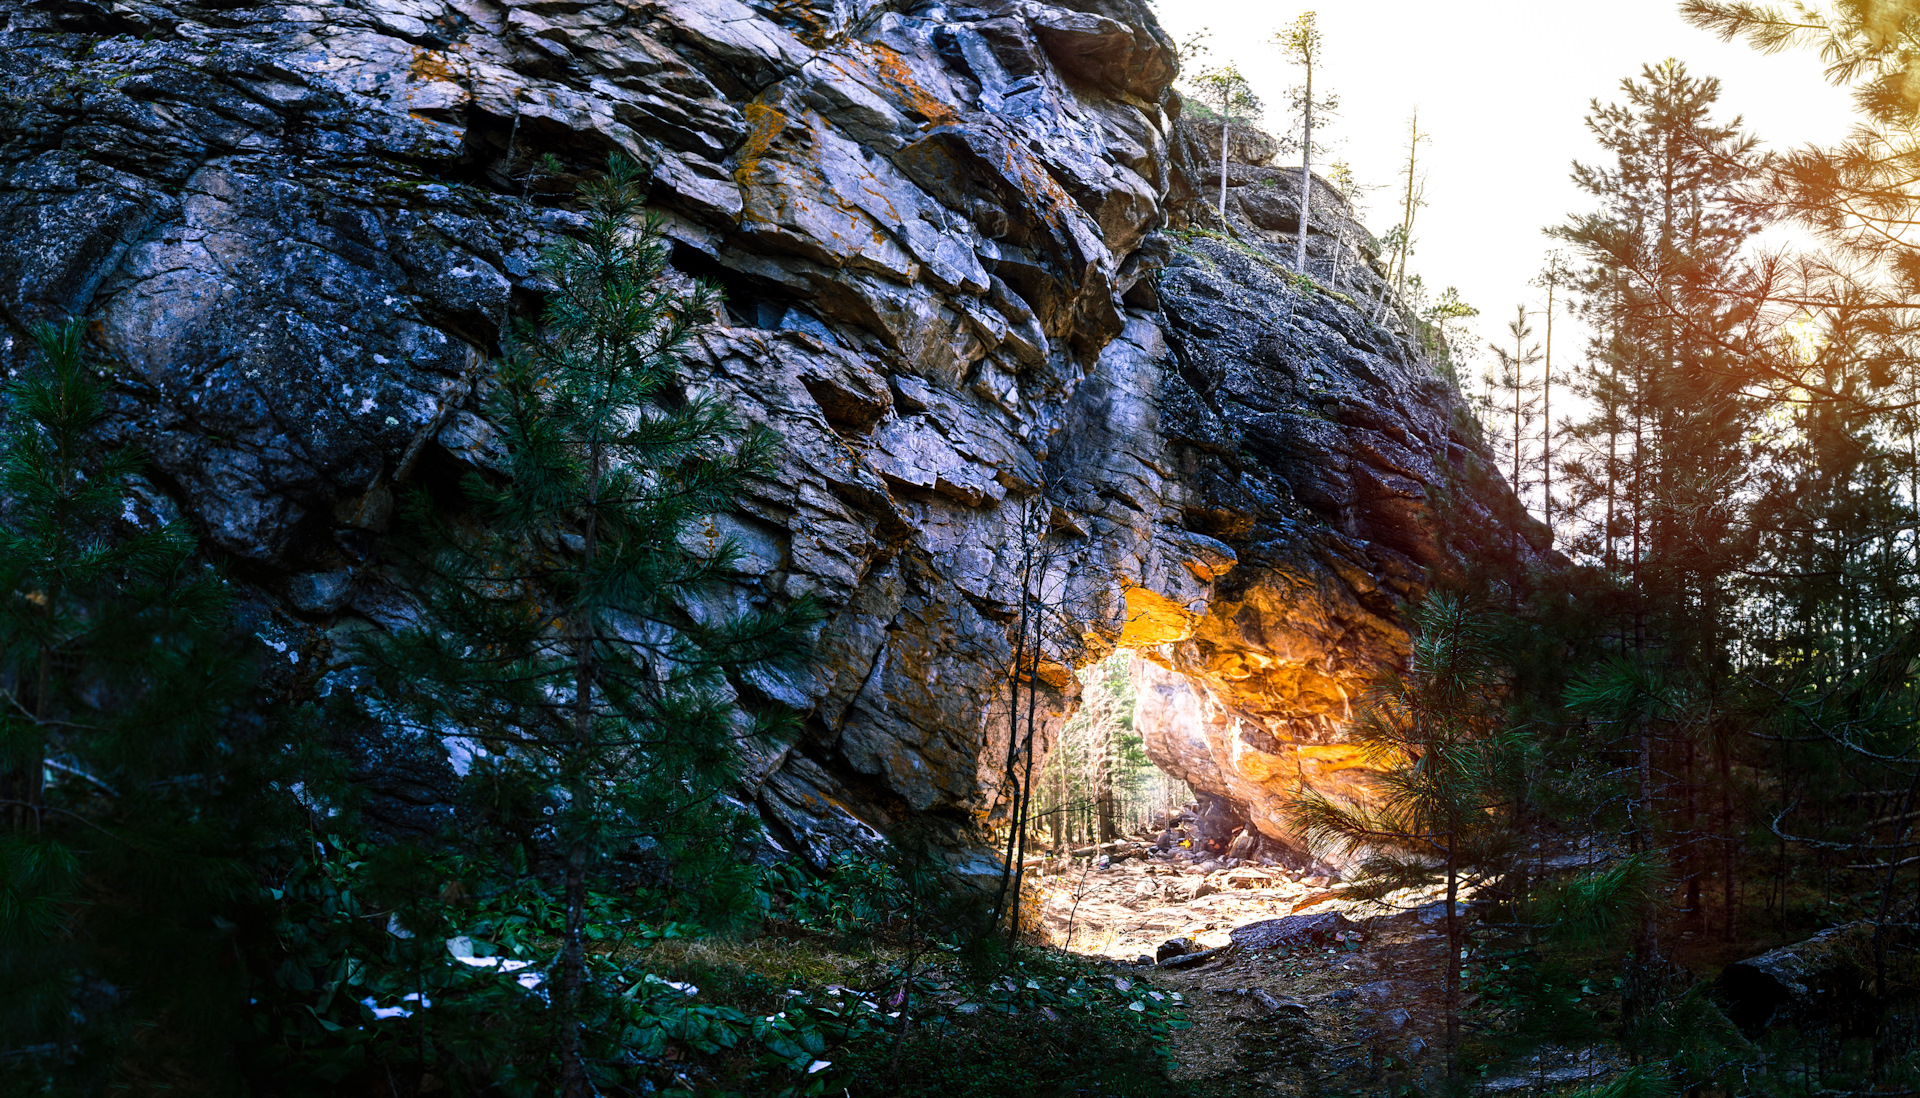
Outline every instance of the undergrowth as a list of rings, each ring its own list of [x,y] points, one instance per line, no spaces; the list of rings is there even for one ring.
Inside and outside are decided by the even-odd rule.
[[[792,865],[761,871],[758,924],[730,936],[699,932],[671,919],[671,906],[641,892],[594,894],[587,927],[596,992],[588,1025],[599,1091],[608,1095],[943,1098],[1015,1094],[1149,1096],[1172,1094],[1168,1030],[1181,1025],[1179,999],[1106,966],[1026,943],[1009,947],[984,915],[984,897],[943,873],[910,868],[903,860],[847,857],[821,875]],[[255,1035],[250,1073],[279,1095],[373,1092],[533,1095],[550,1051],[538,1038],[563,911],[535,877],[488,896],[463,895],[457,888],[396,904],[381,850],[323,843],[282,877],[273,891],[279,966],[257,977],[252,992],[275,1024]]]

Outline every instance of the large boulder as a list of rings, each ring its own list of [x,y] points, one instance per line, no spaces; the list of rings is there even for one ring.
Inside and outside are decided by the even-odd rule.
[[[1874,923],[1862,920],[1829,928],[1803,941],[1779,947],[1755,957],[1728,965],[1719,977],[1718,988],[1727,1005],[1728,1018],[1751,1036],[1775,1024],[1794,1024],[1809,1028],[1847,1027],[1864,1019],[1861,1002],[1869,993],[1873,976]]]

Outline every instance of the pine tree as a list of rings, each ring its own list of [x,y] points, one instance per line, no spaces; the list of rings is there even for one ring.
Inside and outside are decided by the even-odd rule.
[[[1445,885],[1448,962],[1444,975],[1449,1071],[1454,1069],[1460,1034],[1461,966],[1465,929],[1459,901],[1463,887],[1502,876],[1510,869],[1518,838],[1511,825],[1516,800],[1504,778],[1521,745],[1504,727],[1502,691],[1490,645],[1489,625],[1455,596],[1432,596],[1414,612],[1415,648],[1406,673],[1389,676],[1369,697],[1355,731],[1375,768],[1371,800],[1349,802],[1303,786],[1287,805],[1291,821],[1317,847],[1335,846],[1349,854],[1365,852],[1347,895],[1375,899],[1399,888]]]
[[[1469,350],[1463,332],[1464,322],[1480,314],[1478,309],[1462,300],[1456,287],[1448,286],[1431,304],[1425,303],[1423,281],[1416,275],[1409,280],[1410,294],[1407,304],[1417,306],[1420,341],[1423,349],[1435,362],[1436,372],[1458,387],[1463,358]]]
[[[1601,166],[1575,165],[1575,181],[1601,204],[1554,231],[1587,263],[1579,282],[1599,331],[1595,357],[1606,373],[1589,384],[1619,403],[1624,417],[1628,552],[1626,581],[1634,596],[1632,633],[1636,647],[1645,647],[1651,629],[1684,648],[1683,659],[1713,661],[1731,609],[1723,581],[1747,549],[1733,522],[1732,506],[1749,465],[1744,441],[1754,409],[1721,335],[1738,326],[1736,309],[1709,291],[1732,267],[1758,224],[1738,205],[1736,191],[1751,175],[1755,141],[1734,123],[1717,125],[1710,116],[1719,93],[1718,80],[1691,77],[1684,65],[1672,60],[1644,68],[1641,79],[1623,81],[1626,103],[1594,106],[1587,124],[1614,160]],[[1657,605],[1660,622],[1648,620]]]
[[[1338,101],[1334,96],[1316,100],[1314,93],[1314,73],[1321,56],[1323,41],[1314,11],[1308,11],[1298,16],[1291,26],[1275,34],[1274,41],[1290,62],[1304,69],[1304,85],[1294,93],[1295,105],[1302,119],[1301,155],[1302,159],[1296,240],[1296,272],[1308,275],[1308,243],[1311,221],[1312,162],[1316,119],[1324,112],[1337,109]]]
[[[1258,117],[1263,105],[1245,77],[1233,62],[1222,66],[1203,69],[1194,78],[1194,85],[1208,105],[1215,110],[1221,123],[1220,182],[1218,212],[1224,226],[1226,220],[1225,203],[1228,186],[1228,161],[1231,128],[1236,124],[1251,125]]]
[[[1369,188],[1361,185],[1357,180],[1350,165],[1341,160],[1330,165],[1327,175],[1328,182],[1347,203],[1355,222],[1361,215],[1361,202]],[[1348,250],[1357,250],[1357,243],[1352,237],[1352,228],[1356,227],[1345,217],[1334,218],[1336,237],[1333,252],[1333,268],[1328,285],[1337,290],[1344,281]],[[1363,235],[1371,235],[1360,229]]]
[[[647,887],[659,907],[713,926],[750,914],[752,877],[738,852],[754,827],[726,798],[738,744],[769,731],[768,719],[745,714],[728,674],[777,668],[800,657],[811,608],[734,610],[712,597],[738,555],[733,541],[714,538],[711,517],[731,510],[748,478],[768,470],[774,441],[738,425],[721,397],[698,395],[681,372],[683,350],[716,310],[717,293],[703,284],[681,289],[667,271],[668,246],[641,216],[643,172],[617,158],[605,176],[584,185],[585,228],[547,253],[541,269],[553,287],[539,326],[522,329],[498,374],[487,410],[508,455],[504,479],[473,474],[461,485],[457,515],[443,516],[425,494],[415,494],[409,516],[426,534],[402,566],[422,605],[416,625],[370,647],[365,654],[387,703],[414,727],[472,742],[475,830],[521,834],[543,854],[532,866],[500,854],[493,875],[557,881],[563,921],[553,980],[555,1090],[569,1098],[594,1093],[602,1062],[594,1044],[619,1037],[586,1025],[618,991],[596,983],[586,941],[589,893],[624,875]]]
[[[1543,521],[1551,531],[1554,523],[1553,470],[1557,457],[1552,416],[1553,368],[1553,329],[1562,293],[1571,283],[1573,275],[1567,266],[1563,255],[1557,252],[1549,256],[1545,267],[1534,281],[1535,285],[1547,291],[1544,313],[1545,331],[1543,347],[1542,400],[1542,446],[1539,465],[1542,488]]]
[[[1402,219],[1389,233],[1386,239],[1392,257],[1390,269],[1395,298],[1405,298],[1407,284],[1407,261],[1413,249],[1415,220],[1419,209],[1425,205],[1425,178],[1418,171],[1420,145],[1431,138],[1419,130],[1417,110],[1410,118],[1406,165],[1402,173]]]
[[[1503,427],[1510,418],[1512,432],[1507,436],[1508,462],[1513,492],[1524,500],[1527,488],[1524,472],[1527,430],[1539,416],[1539,395],[1543,385],[1530,374],[1541,361],[1539,345],[1529,343],[1534,333],[1523,306],[1516,306],[1515,318],[1507,326],[1513,342],[1512,352],[1498,345],[1491,345],[1499,370],[1491,379],[1494,394],[1492,411],[1498,424]]]
[[[229,722],[248,685],[247,661],[229,637],[229,599],[223,579],[194,560],[196,540],[181,523],[140,527],[132,522],[140,454],[102,445],[105,399],[85,352],[83,323],[75,321],[34,331],[39,361],[5,388],[7,414],[0,474],[0,815],[0,1073],[13,1093],[91,1093],[101,1086],[180,1085],[222,1089],[221,1066],[242,999],[227,934],[248,891],[225,780],[237,767]]]

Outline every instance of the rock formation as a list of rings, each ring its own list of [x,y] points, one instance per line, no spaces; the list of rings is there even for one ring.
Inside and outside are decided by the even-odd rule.
[[[713,519],[745,548],[735,584],[711,597],[739,606],[814,594],[829,611],[811,674],[738,683],[746,697],[804,713],[804,733],[755,757],[746,788],[778,844],[814,857],[910,813],[946,818],[961,835],[1005,814],[1006,682],[1023,550],[1042,546],[1046,634],[1042,743],[1074,703],[1072,668],[1126,646],[1153,660],[1164,707],[1199,719],[1158,725],[1154,758],[1198,787],[1236,800],[1269,835],[1285,837],[1270,794],[1353,765],[1339,726],[1368,677],[1406,652],[1395,601],[1414,597],[1459,544],[1529,555],[1545,547],[1470,443],[1457,398],[1420,357],[1338,196],[1315,197],[1315,283],[1289,274],[1264,246],[1295,231],[1287,171],[1261,166],[1255,140],[1227,170],[1236,240],[1209,234],[1207,129],[1180,127],[1173,49],[1141,0],[990,0],[949,5],[886,0],[350,0],[247,4],[185,0],[0,0],[0,366],[19,368],[31,323],[80,314],[113,367],[116,432],[152,455],[151,485],[135,512],[186,515],[259,595],[260,633],[305,687],[339,681],[344,637],[406,620],[407,603],[380,563],[397,489],[496,461],[487,425],[473,413],[506,322],[537,307],[537,250],[576,223],[567,196],[580,176],[618,152],[643,164],[677,270],[724,286],[726,314],[701,342],[688,378],[786,439],[784,465],[741,513]],[[441,743],[370,725],[353,749],[392,827],[430,823],[457,776]],[[1447,483],[1483,485],[1458,499],[1441,523],[1436,494]]]

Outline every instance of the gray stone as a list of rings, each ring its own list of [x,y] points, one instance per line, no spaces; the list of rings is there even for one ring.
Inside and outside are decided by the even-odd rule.
[[[302,573],[290,577],[287,584],[287,600],[295,609],[311,614],[330,614],[338,610],[345,601],[351,581],[351,573],[344,572]]]
[[[1200,948],[1193,938],[1184,937],[1167,940],[1157,948],[1155,960],[1159,962],[1164,962],[1175,957],[1183,956],[1195,952]]]

